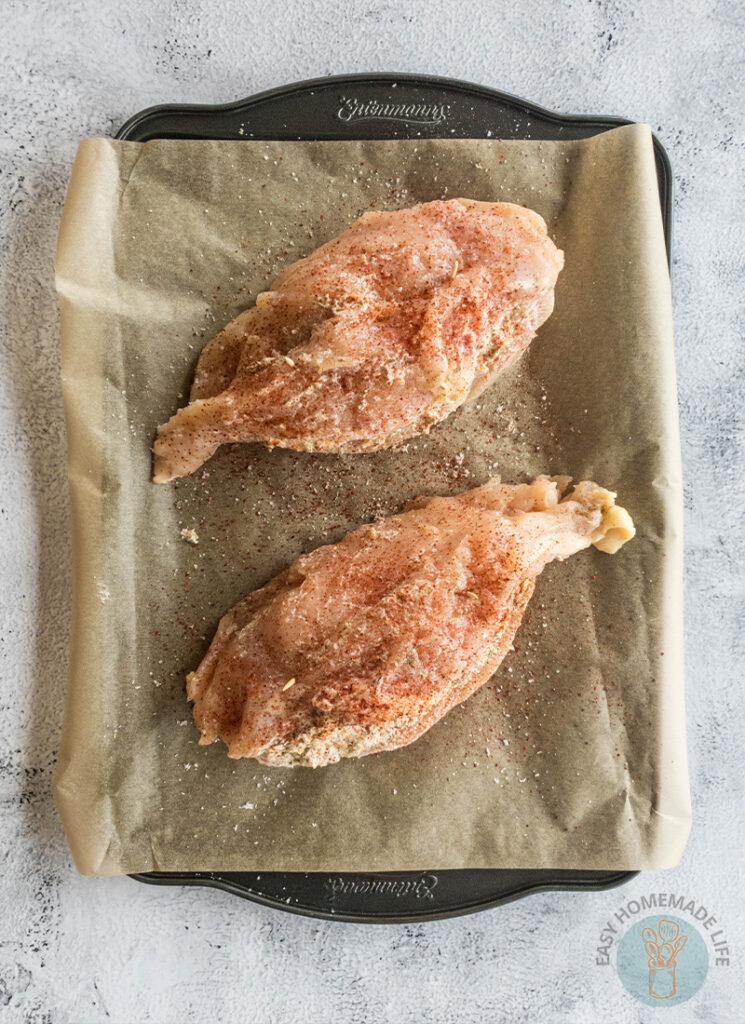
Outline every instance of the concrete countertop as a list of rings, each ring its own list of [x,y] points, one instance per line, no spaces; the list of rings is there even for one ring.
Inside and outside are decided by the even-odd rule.
[[[735,1022],[745,1003],[742,846],[744,793],[745,543],[745,366],[744,211],[745,100],[742,5],[711,0],[635,4],[624,0],[536,0],[531,5],[476,0],[467,7],[441,0],[254,3],[81,0],[63,4],[9,0],[2,9],[0,173],[0,550],[2,557],[0,800],[3,842],[0,882],[0,1020],[53,1024],[228,1021],[329,1022],[509,1021],[646,1022],[665,1012],[637,1001],[624,990],[614,969],[595,964],[600,931],[630,901],[657,892],[683,895],[716,916],[728,938],[730,965],[713,965],[699,993],[673,1011],[676,1021]],[[52,261],[58,222],[76,142],[84,136],[113,134],[132,113],[159,102],[224,102],[287,82],[331,74],[385,70],[431,73],[483,83],[566,113],[614,114],[650,123],[670,153],[675,172],[674,305],[686,501],[686,644],[689,753],[694,813],[692,837],[678,868],[639,876],[624,888],[604,893],[543,894],[480,915],[442,922],[379,928],[304,920],[205,890],[149,888],[128,879],[80,878],[72,865],[50,794],[63,705],[70,609],[69,518],[59,366],[59,338]]]

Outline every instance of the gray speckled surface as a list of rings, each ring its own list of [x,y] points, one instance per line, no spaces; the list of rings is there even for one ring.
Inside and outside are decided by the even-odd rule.
[[[675,891],[706,905],[726,930],[732,956],[730,967],[714,967],[699,994],[674,1012],[676,1022],[740,1020],[745,996],[742,847],[745,766],[743,692],[745,433],[745,303],[743,285],[745,106],[742,5],[711,0],[633,4],[624,0],[471,4],[466,15],[444,0],[254,3],[154,2],[5,2],[2,12],[5,58],[0,69],[0,253],[0,545],[2,573],[0,792],[3,844],[0,880],[0,1020],[55,1024],[89,1022],[314,1021],[513,1021],[636,1022],[654,1020],[658,1012],[631,999],[611,968],[594,965],[598,929],[621,903],[649,892]],[[674,268],[676,338],[686,491],[687,685],[694,826],[683,860],[675,871],[639,877],[621,891],[591,894],[547,894],[463,920],[382,929],[317,922],[278,913],[205,891],[145,888],[127,879],[85,879],[74,873],[49,790],[61,719],[69,622],[69,533],[52,254],[69,169],[79,137],[111,133],[134,111],[162,101],[221,102],[284,82],[332,73],[391,69],[461,77],[515,92],[559,111],[613,113],[650,122],[670,152],[677,180]]]

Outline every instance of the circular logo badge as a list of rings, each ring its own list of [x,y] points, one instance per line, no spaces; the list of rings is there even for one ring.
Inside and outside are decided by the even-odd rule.
[[[691,998],[701,987],[707,975],[709,963],[707,944],[693,923],[674,917],[652,916],[638,921],[625,933],[618,947],[616,967],[620,979],[631,995],[646,1005],[664,1007],[676,1006]]]

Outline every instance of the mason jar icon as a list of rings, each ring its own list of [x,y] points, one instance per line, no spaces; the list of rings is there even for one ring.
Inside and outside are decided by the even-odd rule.
[[[649,992],[650,996],[660,999],[664,999],[672,997],[676,992],[676,980],[675,975],[676,967],[673,963],[672,965],[659,967],[657,965],[649,967]]]
[[[657,931],[651,928],[645,928],[642,933],[642,941],[648,957],[649,973],[649,996],[658,999],[666,999],[676,995],[676,967],[678,954],[687,942],[687,936],[679,934],[679,925],[674,921],[660,918]]]

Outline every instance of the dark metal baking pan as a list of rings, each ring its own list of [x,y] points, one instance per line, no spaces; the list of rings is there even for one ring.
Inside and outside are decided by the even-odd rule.
[[[158,138],[187,139],[325,140],[410,138],[583,139],[631,122],[622,118],[560,115],[519,98],[484,87],[447,78],[386,74],[339,76],[292,84],[222,106],[164,105],[146,109],[128,120],[115,137],[140,142]],[[635,876],[635,871],[478,870],[388,873],[212,872],[154,872],[130,876],[141,882],[162,885],[199,885],[221,889],[255,902],[309,916],[343,921],[389,923],[438,919],[487,909],[536,892],[551,890],[601,890],[620,885]],[[655,157],[665,238],[670,258],[672,219],[672,171],[664,147],[654,138]]]
[[[147,108],[126,121],[115,138],[142,142],[158,138],[182,139],[197,138],[275,140],[310,139],[321,140],[419,138],[584,139],[632,121],[616,116],[560,115],[523,99],[482,86],[439,77],[387,73],[379,74],[338,76],[291,84],[224,105],[184,105],[166,104]],[[659,140],[653,136],[659,191],[668,255],[671,247],[673,174],[667,154]]]
[[[311,917],[358,923],[401,923],[442,919],[476,912],[510,902],[533,893],[560,890],[603,890],[623,884],[638,873],[623,871],[609,872],[528,870],[511,869],[507,870],[451,870],[427,872],[332,874],[288,872],[198,872],[194,873],[164,872],[131,875],[135,880],[158,885],[196,885],[217,888],[268,906]]]

